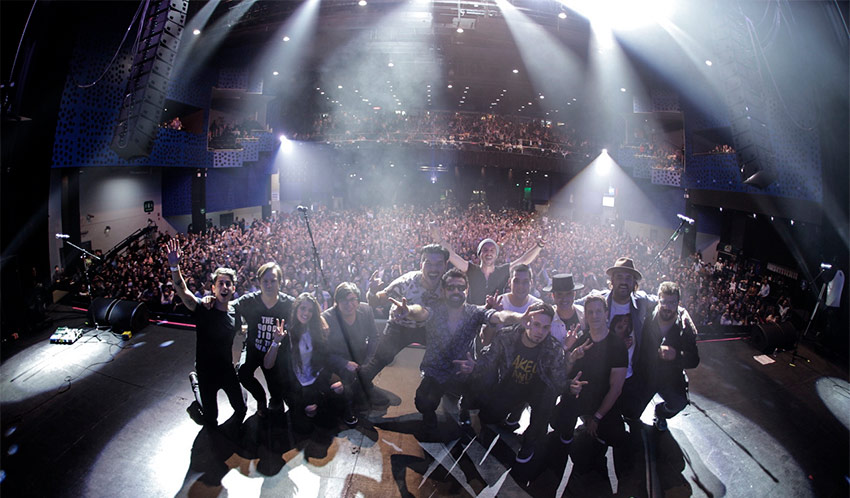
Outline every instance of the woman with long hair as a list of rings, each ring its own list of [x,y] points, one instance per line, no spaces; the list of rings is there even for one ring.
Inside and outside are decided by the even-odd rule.
[[[287,403],[291,409],[291,415],[296,429],[305,428],[317,416],[320,407],[330,394],[342,395],[343,387],[341,382],[331,382],[331,372],[327,347],[328,325],[321,316],[319,305],[315,298],[309,293],[303,293],[298,296],[293,304],[291,317],[284,331],[284,321],[278,321],[272,344],[264,359],[264,366],[270,370],[277,360],[280,348],[284,348],[289,360],[286,375],[290,377],[290,390],[287,397]]]

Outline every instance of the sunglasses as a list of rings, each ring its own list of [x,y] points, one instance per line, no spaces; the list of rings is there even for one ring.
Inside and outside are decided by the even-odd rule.
[[[447,285],[443,288],[450,291],[452,290],[459,291],[465,291],[467,287],[466,285]]]

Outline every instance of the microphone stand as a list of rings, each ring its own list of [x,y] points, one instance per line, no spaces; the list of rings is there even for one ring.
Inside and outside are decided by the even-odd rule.
[[[648,265],[647,270],[652,269],[655,264],[659,261],[662,254],[670,245],[673,242],[678,238],[686,222],[685,220],[681,220],[679,226],[675,230],[671,236],[662,248],[655,256],[651,263]]]
[[[826,291],[827,283],[823,282],[812,312],[809,318],[805,329],[801,335],[798,331],[796,338],[791,359],[788,364],[791,366],[796,366],[796,359],[799,358],[807,362],[811,361],[803,356],[798,354],[798,346],[802,339],[808,335],[814,319],[817,314],[825,292]],[[818,279],[822,276],[825,271],[824,267],[811,282],[816,283]]]
[[[316,283],[314,286],[318,294],[322,291],[319,285],[319,276],[321,276],[321,281],[324,285],[326,289],[330,290],[330,287],[325,276],[320,260],[319,254],[314,240],[308,215],[306,208],[302,209],[299,207],[298,211],[302,213],[307,228],[313,252],[313,260],[315,269]],[[324,302],[324,295],[322,294],[317,296],[317,301],[320,296]]]
[[[75,248],[85,254],[80,256],[83,262],[84,268],[84,274],[86,283],[86,287],[90,301],[92,300],[91,289],[91,284],[89,276],[89,266],[86,262],[85,255],[88,255],[98,260],[102,259],[96,255],[77,245],[71,242],[67,239],[63,239],[63,242]]]

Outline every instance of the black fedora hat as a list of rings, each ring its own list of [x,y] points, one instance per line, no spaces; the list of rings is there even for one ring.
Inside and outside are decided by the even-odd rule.
[[[541,289],[545,292],[574,291],[580,290],[585,287],[583,284],[574,284],[573,274],[557,274],[552,277],[552,283],[548,286]]]
[[[642,274],[636,270],[634,262],[631,258],[626,257],[618,258],[614,265],[606,270],[606,274],[610,277],[614,276],[612,272],[620,270],[630,272],[634,277],[637,282],[642,279]]]

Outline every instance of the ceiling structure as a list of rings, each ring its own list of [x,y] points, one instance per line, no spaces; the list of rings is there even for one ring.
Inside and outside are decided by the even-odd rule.
[[[237,21],[220,28],[228,30],[221,52],[224,58],[244,63],[244,54],[277,50],[274,45],[288,45],[301,52],[298,65],[281,55],[282,64],[276,64],[274,56],[262,57],[255,70],[263,73],[264,93],[295,94],[298,101],[305,101],[304,86],[317,93],[309,101],[331,110],[372,109],[377,108],[410,112],[420,110],[444,110],[490,112],[556,120],[582,105],[586,89],[585,78],[559,78],[555,66],[550,74],[555,94],[548,95],[527,68],[528,59],[515,41],[518,31],[536,30],[575,63],[574,73],[586,73],[591,30],[588,21],[555,1],[541,0],[512,3],[525,26],[510,26],[496,2],[409,1],[405,2],[371,0],[364,7],[353,1],[327,2],[320,3],[314,28],[307,41],[286,34],[284,26],[294,18],[304,2],[257,2]],[[240,6],[242,2],[230,1],[219,5],[208,25]]]

